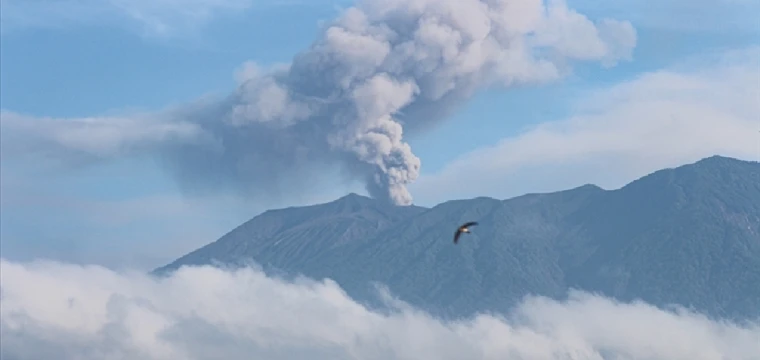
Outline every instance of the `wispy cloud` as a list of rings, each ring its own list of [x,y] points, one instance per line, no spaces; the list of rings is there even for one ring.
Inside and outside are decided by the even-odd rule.
[[[569,0],[570,4],[579,9],[592,15],[603,14],[607,16],[626,16],[636,27],[688,33],[708,33],[729,35],[746,34],[753,34],[760,37],[760,26],[757,21],[757,15],[760,10],[760,2],[753,0],[671,0],[652,2],[648,2],[636,0],[620,0],[612,2],[601,0]]]
[[[344,194],[347,189],[339,187],[317,188],[301,196],[289,193],[273,202],[260,201],[253,204],[237,197],[224,195],[197,197],[188,197],[166,188],[144,188],[140,183],[154,184],[163,180],[159,177],[144,175],[144,171],[150,171],[150,167],[125,165],[94,171],[76,172],[71,178],[54,171],[55,177],[33,166],[3,163],[0,173],[0,234],[0,251],[6,259],[23,260],[41,257],[78,263],[94,263],[113,268],[136,267],[147,270],[164,264],[186,253],[215,240],[231,229],[270,207],[282,205],[283,201],[291,205],[306,205],[330,201]],[[89,181],[95,190],[86,187]]]
[[[753,47],[719,54],[711,53],[685,61],[674,68],[642,74],[629,81],[606,88],[590,91],[574,108],[570,117],[534,126],[517,135],[505,138],[496,145],[478,149],[463,155],[436,174],[424,174],[411,188],[424,203],[439,201],[443,198],[480,196],[485,193],[500,197],[516,196],[526,192],[549,191],[576,186],[591,182],[607,188],[616,188],[635,178],[664,167],[676,166],[716,154],[757,161],[760,121],[760,48]],[[475,177],[479,186],[473,189],[459,185]]]
[[[86,262],[100,264],[112,268],[137,267],[148,269],[161,265],[185,253],[212,241],[256,213],[250,213],[238,203],[221,199],[188,200],[177,194],[133,196],[127,199],[103,199],[64,195],[36,184],[32,187],[3,183],[2,199],[2,251],[4,257],[14,259],[31,259],[41,257],[78,263]]]
[[[4,260],[0,262],[2,289],[1,325],[3,344],[0,355],[9,359],[43,358],[70,359],[247,359],[256,358],[279,359],[557,359],[601,360],[610,359],[694,360],[726,358],[734,360],[753,360],[760,351],[760,324],[742,325],[714,320],[686,311],[667,311],[641,303],[622,303],[575,291],[566,302],[538,297],[527,298],[511,313],[504,316],[483,315],[457,321],[443,321],[392,300],[399,308],[389,313],[372,311],[355,302],[330,280],[317,282],[301,278],[292,283],[269,277],[252,268],[230,271],[208,267],[183,268],[171,277],[159,280],[134,272],[115,272],[95,266],[81,266],[51,262],[17,263]]]
[[[2,8],[1,20],[3,33],[23,28],[58,28],[87,25],[104,26],[123,26],[129,29],[133,29],[145,36],[164,38],[172,38],[194,32],[215,20],[257,7],[267,6],[306,5],[304,1],[288,0],[0,0]]]
[[[58,158],[76,162],[124,156],[149,151],[168,143],[177,142],[214,142],[204,132],[199,125],[181,120],[167,119],[163,117],[136,114],[129,117],[93,117],[66,119],[43,117],[32,117],[3,110],[0,114],[0,125],[3,129],[3,145],[8,154],[27,156],[34,155],[38,151],[43,151],[43,155],[66,154]],[[35,134],[35,136],[26,136],[22,134]]]

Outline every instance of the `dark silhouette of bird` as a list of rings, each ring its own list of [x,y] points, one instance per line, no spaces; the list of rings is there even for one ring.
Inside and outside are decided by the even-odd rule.
[[[455,233],[454,238],[454,244],[457,244],[460,237],[462,233],[470,233],[469,227],[471,226],[478,225],[478,223],[473,221],[472,222],[468,222],[460,226]]]

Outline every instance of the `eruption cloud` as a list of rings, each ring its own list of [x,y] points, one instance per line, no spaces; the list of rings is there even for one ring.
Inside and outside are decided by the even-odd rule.
[[[298,137],[312,137],[303,142],[323,147],[317,150],[340,154],[349,167],[367,178],[367,189],[371,196],[400,205],[412,204],[412,198],[405,186],[418,178],[421,162],[403,139],[403,127],[396,117],[402,109],[414,105],[418,106],[410,122],[425,121],[426,107],[435,108],[465,99],[483,86],[542,82],[560,77],[559,62],[564,59],[613,61],[628,56],[635,41],[635,33],[629,24],[606,19],[597,27],[580,15],[571,11],[561,2],[551,2],[546,8],[541,1],[412,0],[414,1],[367,1],[344,12],[309,49],[299,54],[288,69],[269,74],[254,73],[245,80],[238,91],[229,121],[231,126],[244,126],[252,123],[264,125]],[[538,52],[545,52],[545,58],[538,58]]]
[[[124,149],[146,151],[158,156],[186,190],[218,189],[230,185],[248,195],[264,196],[314,183],[313,176],[331,168],[340,170],[347,178],[364,180],[370,196],[398,205],[410,205],[413,199],[406,187],[419,177],[421,162],[403,136],[418,133],[438,124],[453,110],[481,89],[546,83],[560,78],[572,71],[571,64],[576,61],[598,61],[604,66],[614,66],[619,60],[629,60],[637,38],[631,23],[609,19],[594,22],[572,10],[560,0],[368,0],[347,9],[325,29],[310,47],[296,55],[289,65],[264,69],[254,64],[247,64],[239,75],[239,85],[235,92],[223,100],[165,112],[163,120],[183,125],[184,132],[154,137]]]

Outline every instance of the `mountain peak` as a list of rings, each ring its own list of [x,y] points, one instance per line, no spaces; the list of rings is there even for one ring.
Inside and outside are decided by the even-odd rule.
[[[369,197],[352,192],[349,193],[333,201],[334,202],[354,202],[359,201],[370,202],[374,202],[375,200]]]
[[[400,206],[382,201],[363,195],[351,192],[332,201],[326,203],[323,205],[330,205],[345,208],[347,207],[356,208],[372,207],[377,208],[387,208],[385,209],[403,207],[415,209],[420,209],[425,208],[420,206],[412,204],[408,206]]]
[[[700,164],[720,162],[731,162],[735,163],[738,162],[742,162],[744,161],[738,159],[726,156],[715,154],[716,155],[709,156],[701,159],[695,162],[695,164]]]
[[[724,169],[730,167],[734,168],[740,166],[754,165],[758,161],[750,161],[719,155],[713,155],[708,157],[703,158],[692,163],[676,167],[676,169],[692,168],[703,169]]]
[[[380,205],[380,202],[376,200],[366,196],[357,194],[353,192],[351,192],[346,195],[325,204],[329,206],[344,209],[352,209],[356,210],[360,208],[363,208]]]
[[[694,182],[709,183],[717,181],[722,181],[736,177],[749,178],[754,178],[760,175],[759,168],[756,162],[718,155],[713,155],[693,162],[673,167],[663,168],[641,177],[625,185],[623,188],[636,188],[642,186],[660,186],[659,183],[690,183]]]
[[[368,210],[379,211],[384,213],[389,211],[393,211],[397,206],[363,195],[351,192],[343,196],[332,201],[323,204],[325,210],[329,209],[329,211],[340,213],[353,213]],[[418,207],[411,205],[413,206],[408,207],[413,209]]]

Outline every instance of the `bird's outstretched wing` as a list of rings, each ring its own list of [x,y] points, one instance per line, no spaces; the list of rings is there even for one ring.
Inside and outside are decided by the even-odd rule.
[[[467,228],[471,226],[478,225],[478,222],[472,221],[470,222],[468,222],[462,225],[463,228]]]
[[[460,229],[457,229],[454,236],[454,244],[457,244],[460,237],[462,233]]]

